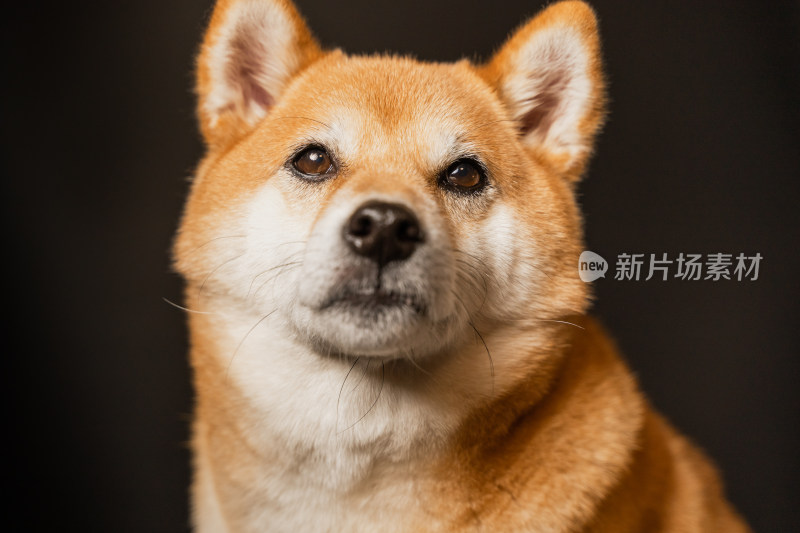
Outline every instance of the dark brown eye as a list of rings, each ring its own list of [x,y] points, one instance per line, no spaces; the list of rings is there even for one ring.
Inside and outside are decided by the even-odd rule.
[[[482,170],[478,164],[469,160],[460,160],[452,164],[444,173],[443,178],[448,186],[453,187],[464,192],[468,191],[475,190],[482,185],[484,180]]]
[[[311,176],[320,176],[330,173],[333,169],[333,165],[332,160],[328,153],[323,149],[319,147],[308,147],[297,155],[292,162],[294,168],[303,174]]]

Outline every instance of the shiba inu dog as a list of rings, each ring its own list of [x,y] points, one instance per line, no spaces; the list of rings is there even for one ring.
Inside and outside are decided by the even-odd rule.
[[[486,64],[437,64],[390,56],[356,57],[321,49],[289,0],[218,0],[198,60],[199,118],[208,150],[196,174],[175,245],[176,268],[186,277],[195,388],[193,522],[199,532],[539,532],[748,531],[726,501],[712,465],[649,407],[609,338],[586,313],[588,292],[577,271],[583,232],[574,194],[604,115],[604,87],[596,20],[590,7],[580,2],[554,3],[520,28]]]

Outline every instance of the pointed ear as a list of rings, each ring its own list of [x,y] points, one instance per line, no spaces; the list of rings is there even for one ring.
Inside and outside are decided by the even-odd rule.
[[[280,97],[283,90],[293,76],[320,56],[321,52],[295,7],[287,0],[218,0],[203,42],[197,68],[198,114],[203,135],[210,146],[223,145],[250,130],[269,110]]]
[[[591,152],[595,135],[602,124],[605,111],[605,95],[596,18],[591,8],[583,2],[565,1],[549,6],[515,32],[508,41],[482,70],[482,74],[497,90],[501,99],[517,122],[524,143],[571,180],[578,180]]]

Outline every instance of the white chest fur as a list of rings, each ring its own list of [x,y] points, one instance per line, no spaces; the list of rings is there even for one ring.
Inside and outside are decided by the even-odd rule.
[[[203,526],[199,531],[391,531],[392,526],[417,521],[411,516],[425,507],[417,496],[416,486],[430,463],[471,407],[491,394],[492,382],[482,345],[467,350],[458,371],[439,367],[434,374],[420,375],[374,359],[343,360],[314,353],[286,334],[287,326],[277,314],[263,320],[256,314],[205,317],[206,325],[215,329],[217,368],[226,369],[215,386],[225,390],[226,398],[236,398],[224,414],[217,413],[212,428],[199,412],[195,440],[197,475],[195,483],[196,521]],[[228,516],[237,516],[235,527],[229,524]]]

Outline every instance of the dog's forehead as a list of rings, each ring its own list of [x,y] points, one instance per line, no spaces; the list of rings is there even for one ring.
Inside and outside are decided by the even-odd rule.
[[[328,140],[347,156],[379,153],[386,155],[421,158],[423,164],[431,163],[430,159],[446,158],[450,152],[469,151],[474,144],[483,142],[492,135],[492,128],[483,127],[500,119],[503,113],[491,91],[466,62],[451,64],[419,62],[408,58],[392,57],[350,57],[339,55],[319,62],[308,69],[291,92],[304,95],[302,99],[288,98],[287,112],[301,114],[316,121],[316,126],[309,125],[323,141]]]

